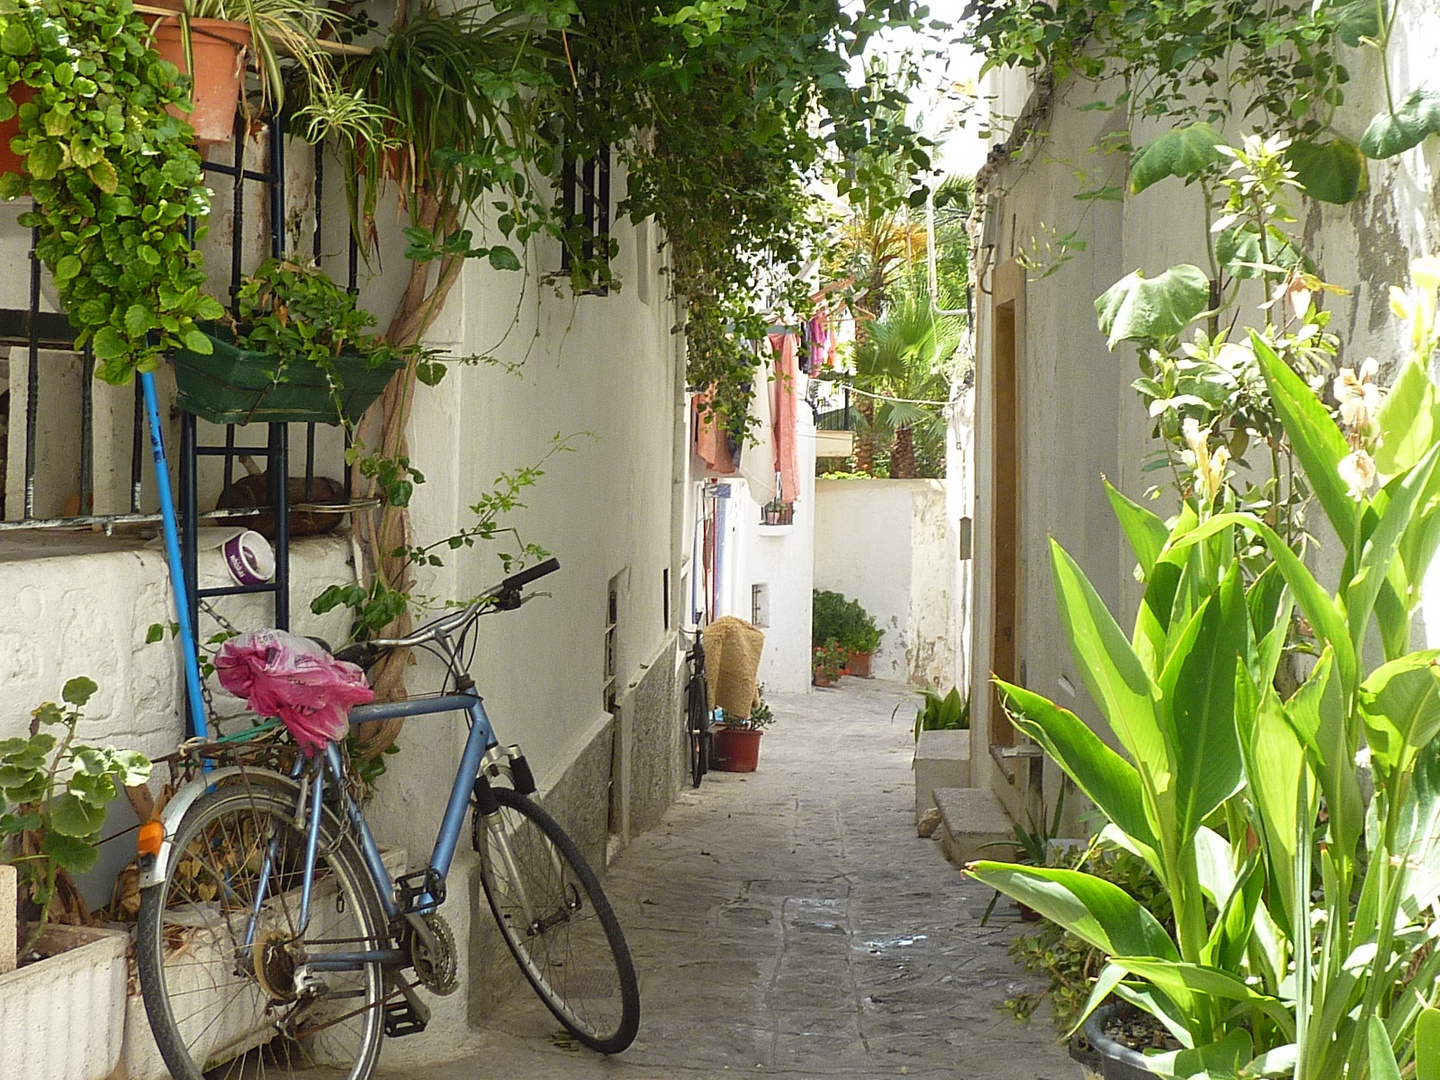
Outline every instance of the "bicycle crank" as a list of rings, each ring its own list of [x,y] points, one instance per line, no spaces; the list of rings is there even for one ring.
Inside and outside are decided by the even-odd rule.
[[[420,984],[436,996],[447,996],[458,988],[458,965],[453,932],[444,917],[434,912],[423,916],[409,915],[405,917],[410,924],[409,943],[410,959]]]

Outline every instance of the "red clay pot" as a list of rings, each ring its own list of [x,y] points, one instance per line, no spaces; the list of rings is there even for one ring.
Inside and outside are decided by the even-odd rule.
[[[858,677],[869,678],[871,674],[871,666],[872,652],[859,653],[851,651],[846,667],[848,674]]]
[[[716,728],[714,732],[714,750],[720,771],[739,772],[755,772],[758,764],[758,756],[762,731],[753,729],[735,730],[727,728]]]
[[[201,147],[229,142],[232,136],[252,38],[248,24],[212,19],[191,19],[191,46],[196,68],[192,93],[194,109],[188,116],[176,107],[169,108],[173,116],[187,120],[195,131],[197,145]],[[188,74],[182,28],[178,19],[163,16],[154,23],[154,47],[161,57],[175,64],[182,74]]]
[[[828,687],[832,685],[832,681],[823,669],[817,667],[813,670],[812,685],[819,687]]]
[[[0,123],[0,173],[10,172],[24,174],[24,160],[10,148],[10,140],[19,134],[19,120],[18,113],[10,119]],[[16,83],[11,86],[10,97],[17,107],[32,100],[34,92],[33,88],[23,83]]]

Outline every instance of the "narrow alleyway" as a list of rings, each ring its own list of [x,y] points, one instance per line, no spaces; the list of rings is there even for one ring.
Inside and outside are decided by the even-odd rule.
[[[1005,952],[1021,925],[1011,905],[1000,903],[986,926],[979,923],[991,894],[946,864],[936,842],[915,838],[910,760],[913,693],[900,684],[845,679],[839,689],[769,697],[778,720],[763,739],[758,773],[711,773],[699,790],[684,789],[661,827],[639,838],[612,865],[605,884],[629,939],[641,982],[644,1017],[633,1048],[612,1059],[563,1047],[555,1021],[527,991],[488,1023],[477,1054],[443,1066],[384,1072],[388,1080],[470,1080],[479,1076],[508,1076],[534,1080],[714,1078],[774,1074],[811,1080],[905,1075],[970,1080],[1077,1080],[1081,1069],[1055,1044],[1047,1015],[1021,1027],[997,1006],[1024,977]]]

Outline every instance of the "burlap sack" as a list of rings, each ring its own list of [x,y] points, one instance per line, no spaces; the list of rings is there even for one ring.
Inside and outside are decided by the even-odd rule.
[[[748,717],[758,697],[756,676],[764,644],[764,633],[752,624],[733,616],[724,616],[704,628],[703,637],[706,656],[706,669],[711,705],[722,709],[726,715],[741,718]]]

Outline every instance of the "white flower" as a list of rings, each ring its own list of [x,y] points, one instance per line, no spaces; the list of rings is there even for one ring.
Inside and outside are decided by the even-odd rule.
[[[1338,463],[1337,470],[1340,478],[1348,484],[1348,495],[1358,501],[1366,495],[1376,480],[1377,470],[1375,462],[1365,450],[1361,449],[1353,452]]]
[[[1381,399],[1381,390],[1373,381],[1378,371],[1378,363],[1372,356],[1363,363],[1358,374],[1351,368],[1342,368],[1333,384],[1333,392],[1339,406],[1342,421],[1356,434],[1365,435],[1371,431]]]
[[[1194,468],[1196,479],[1205,492],[1207,503],[1212,503],[1227,478],[1226,467],[1230,458],[1229,450],[1224,445],[1212,452],[1208,444],[1211,428],[1200,428],[1195,418],[1186,418],[1182,423],[1182,433],[1190,449],[1181,456]]]

